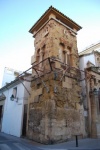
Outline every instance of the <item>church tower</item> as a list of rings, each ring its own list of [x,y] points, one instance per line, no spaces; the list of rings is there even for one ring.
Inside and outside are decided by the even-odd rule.
[[[28,101],[28,111],[27,132],[27,136],[31,139],[35,141],[47,144],[63,141],[73,138],[73,135],[80,134],[85,135],[84,122],[83,110],[80,104],[80,96],[81,88],[79,83],[80,77],[79,64],[79,60],[77,46],[77,41],[76,37],[77,33],[81,28],[79,25],[63,14],[53,7],[51,6],[40,18],[32,27],[29,31],[33,36],[35,38],[34,42],[35,50],[34,54],[31,59],[32,71],[31,94]]]

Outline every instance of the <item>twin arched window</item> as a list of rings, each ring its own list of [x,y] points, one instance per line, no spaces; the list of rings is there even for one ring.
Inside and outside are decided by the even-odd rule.
[[[71,50],[68,46],[67,49],[65,49],[65,45],[62,43],[60,43],[59,46],[59,57],[61,61],[65,64],[72,65],[71,51]]]
[[[45,54],[45,44],[42,48],[37,50],[36,59],[37,63],[41,62],[39,65],[39,67],[42,67],[43,66],[43,62],[42,61],[44,60]]]

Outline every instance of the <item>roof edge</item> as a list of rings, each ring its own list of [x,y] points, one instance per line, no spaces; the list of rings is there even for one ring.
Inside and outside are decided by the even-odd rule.
[[[57,9],[55,8],[51,5],[45,12],[35,23],[31,28],[29,31],[30,33],[34,33],[31,31],[33,31],[33,27],[34,29],[36,25],[40,23],[38,22],[41,22],[42,18],[44,18],[45,17],[47,13],[49,13],[50,10],[53,10],[60,14],[71,22],[76,26],[77,26],[78,30],[77,31],[83,28],[74,21],[65,15]]]

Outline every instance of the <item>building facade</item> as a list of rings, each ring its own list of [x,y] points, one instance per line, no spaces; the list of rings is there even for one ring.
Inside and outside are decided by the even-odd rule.
[[[5,67],[4,70],[2,82],[2,87],[6,85],[12,81],[15,80],[16,77],[20,74],[21,74],[21,71],[18,71],[8,67]]]
[[[79,53],[80,61],[80,68],[85,71],[85,74],[84,79],[81,83],[82,89],[83,102],[84,106],[84,111],[86,115],[85,116],[85,122],[86,130],[88,134],[89,137],[98,138],[100,138],[100,107],[99,109],[100,101],[99,97],[100,83],[100,42],[97,43],[90,46],[86,49],[83,51]]]
[[[15,80],[17,76],[21,73],[21,71],[17,71],[11,68],[7,67],[5,67],[4,70],[3,76],[2,83],[1,87],[3,87],[10,83],[11,81]],[[7,96],[3,95],[5,94],[0,92],[0,131],[2,127],[2,122],[3,116],[4,108],[6,97]]]
[[[77,41],[76,37],[77,31],[81,29],[81,27],[69,18],[51,6],[32,27],[29,32],[32,33],[35,39],[34,44],[35,48],[35,52],[31,59],[32,71],[32,75],[33,79],[31,83],[31,94],[28,101],[28,109],[27,132],[27,136],[31,139],[43,143],[53,143],[67,140],[73,138],[77,134],[84,136],[86,135],[84,125],[84,120],[83,107],[80,103],[80,97],[81,89],[79,81],[80,80],[79,61],[77,46]]]
[[[4,109],[5,100],[6,98],[4,94],[2,92],[0,95],[0,130],[1,132],[2,125],[2,121]]]
[[[28,92],[30,89],[30,82],[25,81],[18,78],[16,78],[16,79],[4,86],[0,89],[0,99],[2,95],[3,98],[4,96],[5,101],[3,113],[2,122],[1,132],[2,132],[19,137],[21,136],[25,136],[26,135],[26,131],[27,115],[27,106],[29,94]],[[30,77],[30,74],[25,77],[26,76],[22,76],[27,79],[31,78]]]

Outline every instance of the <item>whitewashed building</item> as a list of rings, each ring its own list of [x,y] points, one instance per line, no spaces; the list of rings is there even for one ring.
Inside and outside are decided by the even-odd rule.
[[[4,94],[2,92],[0,95],[0,130],[1,132],[2,124],[3,113],[5,101],[6,98]]]
[[[22,71],[18,71],[14,69],[7,67],[4,68],[2,83],[2,86],[0,87],[4,87],[5,86],[12,81],[16,79],[16,78],[21,72]],[[2,127],[2,117],[3,119],[4,106],[6,98],[4,94],[2,93],[0,93],[0,131]]]
[[[6,85],[12,81],[15,80],[15,79],[18,75],[22,73],[21,71],[18,71],[14,69],[7,67],[5,67],[4,70],[2,82],[2,87]]]
[[[5,97],[5,102],[3,115],[2,122],[2,127],[1,131],[5,133],[19,137],[21,136],[25,136],[26,132],[26,128],[27,114],[27,106],[29,94],[30,86],[30,82],[28,82],[30,79],[30,74],[27,74],[27,76],[25,75],[26,80],[22,80],[18,78],[17,78],[13,81],[4,86],[0,89],[0,95],[2,95],[2,93]]]
[[[100,60],[98,55],[100,55],[99,51],[100,53],[100,41],[96,43],[91,45],[88,47],[83,51],[79,53],[80,63],[79,62],[80,66],[80,69],[84,70],[84,68],[86,68],[88,64],[88,62],[92,62],[91,63],[96,66],[100,66]]]
[[[96,67],[100,67],[100,41],[96,43],[91,45],[81,52],[79,54],[79,64],[80,70],[83,70],[84,71],[88,68],[92,66]],[[87,103],[86,96],[87,98],[86,89],[86,80],[83,80],[81,83],[82,86],[83,96],[85,100],[84,101],[84,107],[87,108]],[[85,78],[84,74],[85,75],[84,73],[82,78],[85,79]]]
[[[79,53],[79,61],[80,69],[84,71],[85,72],[85,76],[83,73],[83,81],[81,82],[82,90],[82,100],[84,108],[84,112],[86,127],[86,131],[88,132],[88,136],[94,138],[100,138],[100,42],[99,42],[90,46],[83,51]]]

